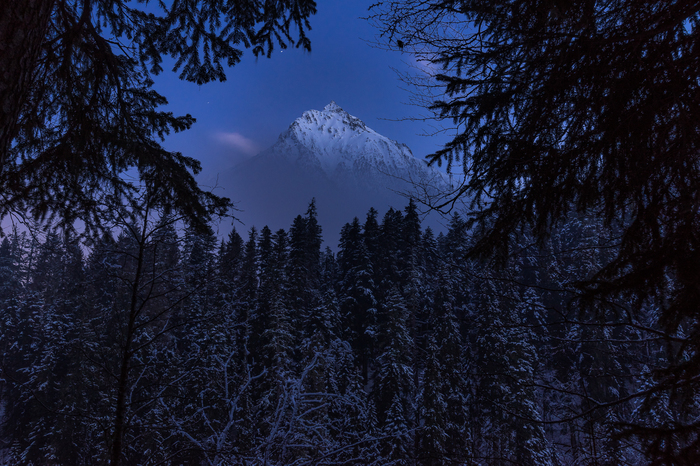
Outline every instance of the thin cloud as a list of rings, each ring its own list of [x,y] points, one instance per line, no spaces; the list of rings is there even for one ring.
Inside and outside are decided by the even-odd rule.
[[[223,144],[227,145],[234,148],[247,155],[252,156],[257,154],[260,150],[259,146],[252,140],[236,132],[219,132],[215,134],[216,140]]]

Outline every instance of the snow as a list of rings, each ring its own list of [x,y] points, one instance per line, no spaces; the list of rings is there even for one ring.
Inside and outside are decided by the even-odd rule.
[[[222,187],[221,193],[235,201],[239,210],[236,216],[246,227],[269,225],[273,231],[288,227],[293,218],[292,213],[304,212],[311,200],[316,198],[319,221],[324,226],[325,240],[332,248],[338,244],[339,234],[344,224],[354,217],[364,218],[371,206],[383,214],[390,207],[401,210],[409,202],[404,193],[416,193],[416,199],[447,191],[448,182],[443,173],[414,157],[408,147],[379,134],[359,119],[349,114],[336,103],[332,102],[321,110],[309,110],[304,112],[285,129],[273,145],[231,169],[210,183]],[[434,214],[424,217],[424,224],[437,231],[443,230],[440,215]]]
[[[361,169],[368,166],[390,175],[403,176],[408,172],[425,171],[424,164],[416,159],[406,145],[399,143],[377,133],[358,118],[347,113],[336,102],[332,101],[322,110],[309,110],[305,112],[291,124],[287,131],[281,134],[277,144],[278,148],[277,152],[290,154],[298,153],[299,145],[306,149],[305,153],[313,153],[325,174],[332,176],[339,170],[352,168]]]

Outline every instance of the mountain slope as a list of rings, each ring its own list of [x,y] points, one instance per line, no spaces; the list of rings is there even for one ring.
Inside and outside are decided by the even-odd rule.
[[[217,183],[225,189],[221,194],[232,199],[242,211],[237,215],[246,225],[238,230],[267,225],[273,229],[288,228],[295,216],[304,213],[311,198],[316,198],[319,220],[324,229],[326,244],[335,248],[341,226],[357,215],[362,221],[369,207],[375,207],[382,215],[390,206],[400,210],[408,203],[408,199],[399,194],[413,190],[412,182],[444,188],[444,176],[414,157],[407,146],[385,137],[366,126],[362,121],[346,112],[332,101],[322,111],[310,110],[305,112],[291,124],[274,145],[226,172],[219,179]],[[437,227],[437,218],[427,223]]]

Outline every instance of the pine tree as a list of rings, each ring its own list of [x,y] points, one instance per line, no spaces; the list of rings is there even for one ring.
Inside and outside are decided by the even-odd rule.
[[[373,280],[374,273],[367,249],[362,237],[359,220],[355,218],[351,224],[346,224],[341,231],[340,248],[338,253],[339,283],[339,290],[338,295],[343,323],[343,339],[351,343],[365,383],[369,380],[369,367],[374,354],[374,347],[377,339],[375,284]]]
[[[227,239],[222,241],[216,258],[215,289],[215,306],[229,316],[233,314],[236,307],[240,304],[241,298],[241,273],[244,251],[243,252],[244,244],[242,238],[234,228],[229,234]]]
[[[286,274],[290,253],[287,240],[287,233],[283,230],[279,230],[273,239],[274,246],[268,267],[264,269],[267,274],[261,276],[260,296],[266,293],[269,300],[269,323],[263,331],[266,345],[260,349],[266,353],[267,366],[273,386],[270,391],[273,396],[273,407],[282,395],[284,385],[294,368],[295,344],[293,321],[287,301],[288,287],[288,278]],[[264,312],[264,307],[259,309]]]
[[[21,283],[20,268],[21,262],[19,236],[15,234],[11,240],[7,237],[3,238],[0,244],[0,301],[2,309],[6,309],[10,304],[10,300],[17,297],[21,288]]]
[[[374,208],[370,208],[366,216],[362,229],[363,240],[367,249],[368,257],[371,262],[374,273],[373,280],[375,284],[379,284],[381,281],[381,272],[380,263],[381,259],[380,254],[380,241],[381,231],[379,223],[377,220],[378,212]]]
[[[205,312],[212,307],[215,290],[215,259],[216,237],[208,232],[200,233],[188,226],[185,230],[182,248],[184,277],[188,290],[190,301],[193,307],[201,307]],[[170,241],[163,246],[172,248],[174,244]]]
[[[448,421],[448,407],[444,395],[444,379],[445,371],[443,363],[439,359],[437,342],[434,335],[430,335],[427,341],[425,366],[421,386],[417,398],[419,422],[420,427],[417,434],[418,440],[418,450],[417,455],[421,465],[430,466],[443,464],[446,456],[446,447],[448,442],[458,442],[462,439],[455,437],[448,437],[447,429]]]
[[[432,162],[462,165],[464,182],[430,205],[448,209],[460,198],[470,204],[476,240],[470,251],[482,257],[505,259],[514,250],[519,234],[528,229],[540,244],[565,223],[581,214],[596,216],[614,233],[605,249],[615,255],[578,284],[588,298],[578,303],[594,314],[599,303],[620,302],[632,322],[641,319],[650,300],[663,310],[659,323],[669,343],[683,330],[682,345],[695,348],[682,357],[669,359],[665,377],[659,379],[657,389],[664,392],[676,384],[680,393],[700,390],[700,326],[697,303],[700,292],[700,240],[697,234],[700,217],[698,146],[700,107],[695,97],[700,90],[697,48],[700,43],[700,9],[696,1],[666,0],[597,2],[593,1],[507,0],[492,4],[484,2],[406,0],[378,2],[374,16],[390,47],[415,53],[441,70],[434,75],[446,94],[429,105],[438,118],[449,118],[458,130],[445,147],[428,157]],[[700,449],[700,427],[694,421],[683,426],[679,424],[669,429],[640,427],[639,434],[654,442],[666,436],[685,436],[696,451]],[[648,460],[670,463],[684,460],[682,454],[667,450]],[[429,96],[434,96],[434,82],[429,81]]]
[[[425,265],[423,271],[425,280],[428,284],[437,282],[437,277],[440,267],[441,259],[437,240],[432,229],[429,227],[424,230],[421,240],[421,263]]]
[[[411,456],[409,431],[406,419],[405,407],[405,403],[400,394],[396,393],[391,401],[390,407],[386,413],[382,432],[386,437],[382,442],[382,460],[386,465],[409,466]]]
[[[290,282],[289,299],[289,305],[292,312],[292,320],[297,338],[297,346],[313,352],[309,343],[320,333],[326,333],[323,315],[315,312],[321,304],[320,279],[320,263],[322,239],[321,230],[316,218],[315,200],[312,200],[304,217],[298,216],[290,229],[290,245],[288,278]],[[301,355],[300,359],[309,359],[313,354]]]
[[[388,295],[393,287],[401,285],[402,273],[401,251],[403,251],[403,216],[401,211],[390,208],[383,218],[380,226],[379,247],[379,259],[377,264],[379,268],[379,276],[380,280],[377,284],[378,290],[377,296],[380,302]]]
[[[380,457],[379,448],[382,441],[377,441],[377,421],[372,402],[366,396],[362,374],[357,369],[358,365],[351,347],[348,343],[338,338],[332,342],[326,356],[328,368],[328,378],[327,391],[329,395],[328,420],[328,435],[338,447],[337,464],[347,461],[362,464],[375,464]]]
[[[236,329],[236,343],[238,351],[237,360],[242,363],[249,360],[248,349],[249,340],[251,333],[250,323],[250,318],[255,309],[258,297],[259,279],[258,273],[259,263],[258,238],[258,233],[254,226],[252,227],[244,247],[243,259],[240,271],[240,299],[231,310],[234,315],[233,319]]]
[[[379,356],[376,361],[376,369],[374,395],[380,422],[384,429],[389,429],[398,436],[393,448],[408,454],[408,441],[405,431],[412,420],[412,414],[410,409],[414,385],[412,360],[413,350],[413,343],[408,328],[408,312],[403,298],[395,287],[387,297],[386,301],[379,309],[381,323],[378,341]]]
[[[38,245],[35,266],[29,270],[31,290],[23,296],[21,306],[9,306],[11,324],[15,328],[4,336],[14,349],[7,352],[3,372],[13,386],[9,393],[16,405],[9,409],[6,420],[15,424],[13,438],[20,440],[16,446],[21,452],[22,459],[16,462],[24,464],[43,459],[66,463],[81,463],[89,460],[94,448],[81,444],[80,439],[94,435],[96,424],[90,419],[89,392],[92,381],[84,377],[93,375],[84,353],[89,334],[85,327],[87,317],[84,282],[82,251],[76,242],[56,234],[49,234],[44,243]]]
[[[415,376],[414,385],[418,386],[418,377],[420,370],[420,360],[417,356],[418,352],[424,349],[425,342],[423,336],[425,326],[428,320],[429,297],[430,293],[429,284],[426,280],[423,260],[422,236],[420,220],[415,202],[411,199],[405,210],[401,226],[401,248],[399,252],[401,277],[399,287],[404,298],[408,313],[407,326],[411,338],[415,343],[413,347],[415,352],[412,358],[415,362]]]
[[[125,199],[133,206],[140,197],[139,182],[150,184],[159,197],[158,205],[175,211],[202,231],[211,229],[206,221],[214,214],[225,214],[231,203],[199,188],[194,178],[201,168],[197,160],[164,149],[159,142],[166,134],[185,130],[195,122],[190,115],[178,117],[157,109],[168,101],[154,90],[152,76],[161,72],[163,55],[172,57],[182,79],[201,84],[215,80],[225,81],[224,63],[230,67],[241,61],[244,48],[251,48],[254,55],[270,57],[274,48],[295,45],[310,51],[308,18],[317,11],[314,0],[286,0],[273,5],[250,1],[237,2],[234,7],[211,0],[166,4],[146,8],[121,0],[78,3],[68,0],[30,0],[0,4],[0,43],[9,44],[0,53],[0,148],[0,220],[20,212],[41,220],[57,218],[67,228],[73,228],[75,219],[81,219],[87,233],[111,226],[110,221],[119,219]],[[113,46],[111,39],[124,36],[130,42],[128,47]],[[137,175],[138,183],[122,175],[132,168]]]
[[[487,427],[480,432],[480,448],[486,457],[494,458],[494,465],[504,461],[513,461],[518,464],[551,464],[551,453],[541,425],[541,414],[537,394],[534,388],[534,379],[538,364],[538,356],[533,343],[534,337],[522,320],[524,309],[506,288],[496,288],[493,283],[485,283],[482,289],[481,305],[476,315],[479,379],[478,391],[481,415],[486,417],[480,422]]]
[[[455,314],[455,301],[452,291],[455,286],[451,275],[444,268],[439,275],[434,294],[429,321],[432,332],[428,338],[434,338],[437,346],[435,350],[436,363],[432,368],[438,380],[432,384],[439,385],[441,398],[445,404],[444,424],[435,426],[434,429],[441,429],[444,436],[451,441],[444,443],[445,457],[452,461],[465,461],[472,442],[468,426],[471,421],[468,407],[473,401],[473,381],[469,380],[466,370],[466,341],[460,330],[460,325]],[[426,379],[428,378],[426,366]],[[428,349],[428,354],[432,354]]]
[[[453,286],[451,291],[455,302],[455,313],[461,323],[463,333],[467,333],[465,326],[469,324],[464,319],[462,309],[473,299],[469,294],[469,290],[475,287],[473,278],[483,276],[484,266],[467,258],[467,250],[470,240],[466,222],[456,212],[450,219],[447,232],[438,243],[438,249],[450,275]]]
[[[99,373],[98,402],[93,411],[101,416],[102,430],[108,434],[93,443],[100,446],[104,455],[102,461],[111,463],[161,461],[167,456],[173,438],[157,407],[164,398],[180,400],[184,405],[190,401],[187,396],[193,392],[191,385],[183,383],[182,392],[177,394],[176,382],[185,380],[197,360],[204,358],[202,335],[205,326],[200,312],[188,317],[181,311],[189,295],[183,281],[177,254],[172,253],[179,247],[172,221],[163,216],[156,220],[147,205],[144,211],[135,213],[135,221],[125,223],[115,244],[104,244],[112,249],[99,253],[107,259],[92,263],[97,269],[95,276],[103,275],[111,279],[95,287],[113,286],[108,292],[104,307],[94,308],[91,323],[90,361],[95,361],[93,372]]]
[[[414,269],[420,266],[421,252],[421,235],[422,235],[420,218],[414,200],[410,199],[409,203],[406,207],[402,220],[401,229],[401,269],[404,275],[403,279],[405,283],[409,281],[408,275],[412,273]]]
[[[270,345],[270,330],[273,325],[273,307],[280,307],[285,298],[285,294],[288,286],[285,269],[287,262],[288,249],[286,233],[281,229],[277,234],[278,240],[274,242],[272,233],[268,226],[264,226],[261,231],[257,251],[259,266],[259,286],[256,301],[250,312],[249,319],[250,334],[248,338],[249,350],[253,349],[257,350],[249,354],[256,372],[272,365],[273,356],[262,350]],[[288,318],[285,308],[284,313],[284,321],[288,323]]]

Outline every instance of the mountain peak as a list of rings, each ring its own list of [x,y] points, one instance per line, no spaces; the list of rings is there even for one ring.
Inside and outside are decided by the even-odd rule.
[[[409,192],[413,189],[411,182],[421,183],[421,193],[443,185],[441,174],[414,157],[408,147],[374,131],[358,118],[351,115],[333,101],[324,108],[305,110],[280,136],[274,145],[242,163],[223,178],[227,197],[241,200],[241,219],[250,225],[271,225],[274,230],[283,226],[279,219],[287,219],[290,212],[303,211],[312,197],[318,201],[319,220],[327,231],[338,232],[349,218],[362,217],[371,206],[381,210],[406,204],[407,200],[396,193]],[[337,234],[330,242],[337,244]],[[435,222],[432,226],[436,228],[440,225]]]
[[[329,104],[324,107],[324,112],[333,112],[338,113],[343,112],[343,110],[340,106],[336,104],[336,102],[332,100]]]
[[[306,111],[292,123],[287,131],[281,134],[278,142],[272,149],[281,154],[307,154],[309,162],[318,166],[330,177],[338,176],[340,172],[354,169],[359,166],[373,167],[376,172],[391,173],[400,176],[416,164],[420,164],[413,156],[407,147],[377,133],[358,118],[351,115],[341,108],[335,101],[331,101],[322,111],[310,110]]]

